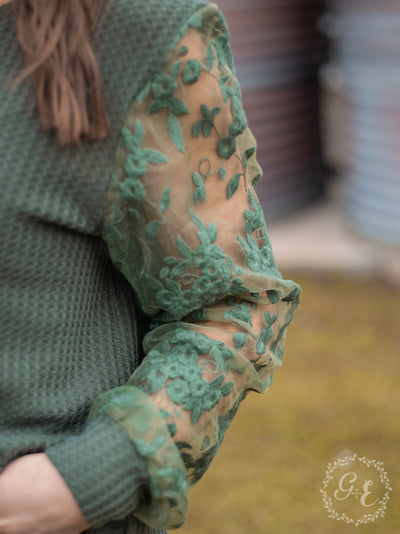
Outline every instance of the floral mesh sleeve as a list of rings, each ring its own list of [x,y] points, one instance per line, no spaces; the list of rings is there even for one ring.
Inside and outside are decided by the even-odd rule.
[[[148,461],[151,480],[150,495],[135,513],[152,527],[173,528],[183,523],[187,504],[187,487],[196,483],[208,467],[240,402],[249,390],[264,393],[271,384],[273,375],[281,364],[286,328],[293,316],[301,292],[295,283],[283,280],[276,268],[262,212],[254,188],[262,174],[255,158],[256,143],[247,126],[232,62],[226,25],[216,6],[210,5],[197,12],[188,22],[169,54],[165,70],[154,77],[131,104],[123,129],[110,191],[104,235],[114,262],[130,282],[145,313],[153,317],[152,329],[144,341],[146,356],[127,384],[99,397],[92,410],[92,416],[101,411],[123,425],[139,451]]]

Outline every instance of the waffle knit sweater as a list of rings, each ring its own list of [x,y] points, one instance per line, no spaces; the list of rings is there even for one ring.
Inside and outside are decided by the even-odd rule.
[[[101,232],[111,171],[114,160],[118,137],[129,104],[148,79],[160,69],[179,29],[193,12],[205,3],[198,0],[113,0],[95,29],[94,46],[102,75],[106,107],[111,121],[111,132],[107,139],[86,143],[79,149],[61,149],[54,136],[41,132],[31,80],[27,79],[11,92],[8,85],[24,67],[10,4],[0,7],[0,181],[1,185],[0,206],[0,471],[12,460],[23,454],[47,450],[50,457],[70,485],[78,489],[77,500],[91,525],[105,525],[90,530],[97,533],[118,533],[157,532],[146,527],[132,515],[123,520],[134,508],[139,491],[147,482],[146,468],[124,430],[106,417],[87,423],[87,415],[94,398],[101,393],[125,383],[139,363],[138,332],[141,328],[130,285],[111,263]]]
[[[265,393],[282,361],[286,331],[299,302],[300,287],[278,273],[255,186],[263,174],[256,160],[256,142],[248,127],[230,49],[228,27],[216,5],[193,0],[111,0],[96,30],[94,45],[103,78],[105,98],[112,126],[110,135],[104,141],[86,142],[81,148],[61,149],[52,135],[40,131],[30,79],[11,92],[8,85],[22,66],[11,10],[7,5],[0,10],[0,36],[3,46],[0,65],[0,178],[1,182],[0,219],[0,470],[22,454],[44,451],[69,486],[94,532],[160,532],[181,526],[187,514],[189,488],[201,478],[215,456],[237,408],[249,391]],[[148,329],[143,311],[151,320]]]

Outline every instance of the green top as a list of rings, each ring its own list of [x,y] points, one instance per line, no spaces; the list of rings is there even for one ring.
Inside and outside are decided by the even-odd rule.
[[[247,126],[232,60],[226,23],[216,6],[190,0],[114,0],[96,30],[95,46],[104,82],[106,103],[114,129],[106,140],[85,143],[82,148],[60,149],[53,135],[41,132],[29,79],[11,93],[7,87],[22,65],[9,5],[0,8],[0,38],[4,46],[0,63],[0,181],[0,317],[1,331],[0,386],[0,469],[20,454],[45,450],[73,492],[94,532],[137,532],[141,520],[155,529],[179,527],[186,516],[188,487],[198,481],[214,457],[236,409],[249,390],[265,393],[281,363],[286,329],[299,302],[299,286],[281,278],[274,262],[262,212],[253,188],[262,175],[255,158],[256,143]],[[141,361],[142,314],[135,305],[135,294],[143,311],[152,318]]]

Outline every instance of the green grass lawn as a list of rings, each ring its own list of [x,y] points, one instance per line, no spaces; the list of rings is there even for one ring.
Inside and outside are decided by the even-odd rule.
[[[336,275],[310,278],[284,273],[301,284],[303,291],[301,307],[289,329],[283,365],[276,375],[273,385],[265,395],[250,394],[242,404],[210,469],[190,494],[190,507],[187,523],[178,531],[182,534],[379,534],[400,533],[399,483],[400,479],[400,427],[399,423],[400,399],[399,319],[400,315],[399,292],[377,280],[340,278]],[[320,491],[328,464],[345,451],[383,462],[390,479],[392,490],[385,516],[372,523],[356,527],[330,518],[323,505]],[[352,495],[348,502],[350,512],[362,510],[359,504],[351,504]]]

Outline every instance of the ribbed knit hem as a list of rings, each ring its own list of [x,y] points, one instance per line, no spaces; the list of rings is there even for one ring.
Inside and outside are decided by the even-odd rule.
[[[61,475],[71,490],[80,507],[83,514],[89,523],[94,527],[102,525],[109,521],[123,518],[136,509],[141,493],[148,485],[149,480],[146,461],[138,454],[134,445],[123,428],[105,416],[98,416],[89,422],[80,435],[71,437],[58,444],[47,449],[46,453]]]

